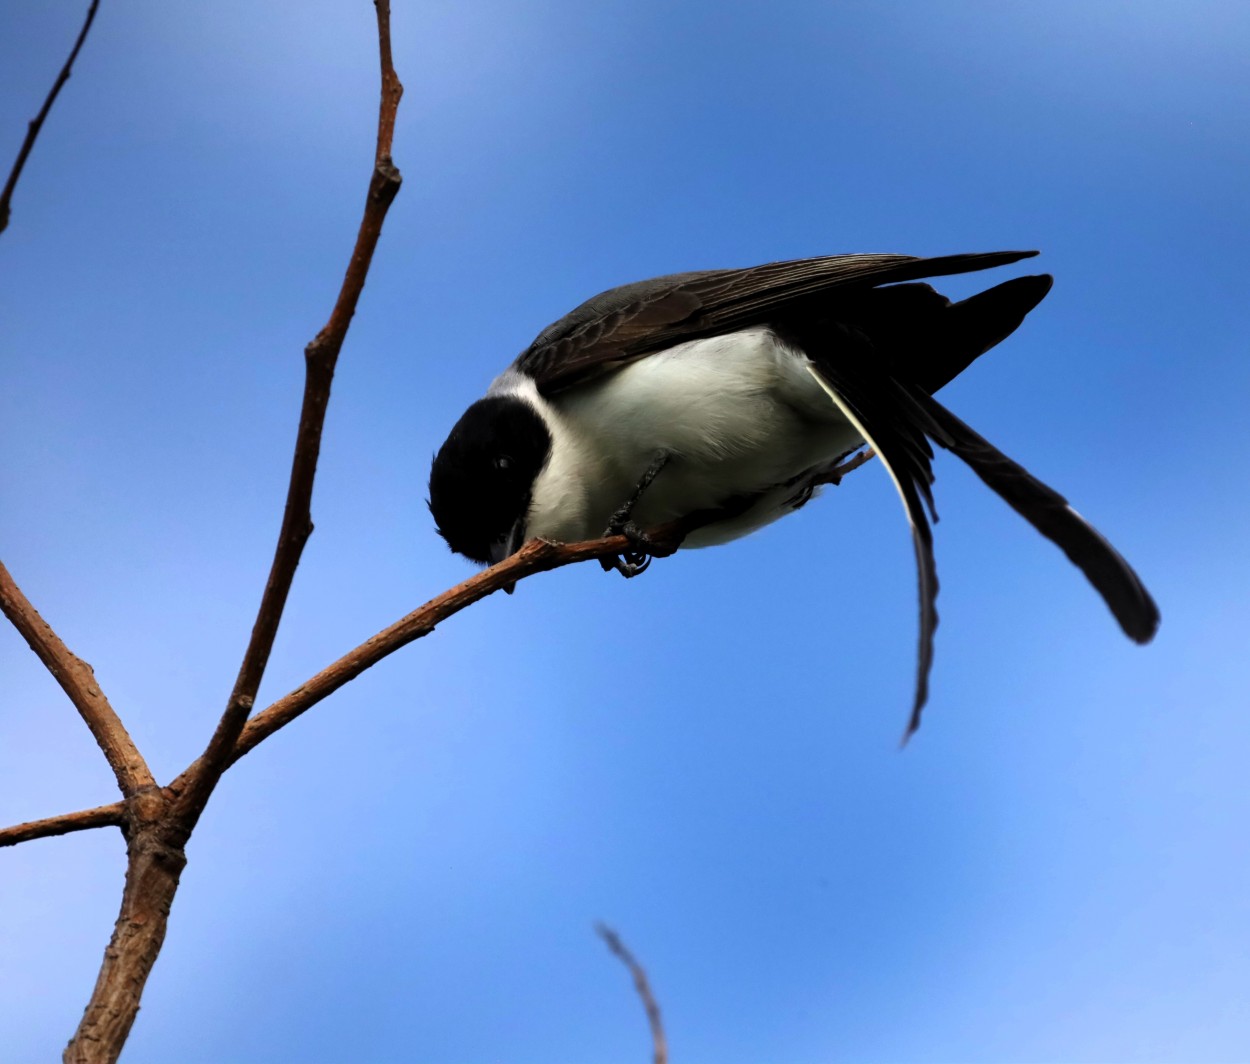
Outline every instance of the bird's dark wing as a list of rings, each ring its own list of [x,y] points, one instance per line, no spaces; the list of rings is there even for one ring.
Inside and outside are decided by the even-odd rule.
[[[988,269],[1036,255],[1032,250],[924,258],[893,255],[845,255],[771,263],[743,269],[707,271],[669,275],[616,288],[594,297],[543,331],[513,365],[516,369],[534,379],[541,393],[549,394],[676,343],[767,322],[803,300],[853,286],[867,290],[875,286]]]

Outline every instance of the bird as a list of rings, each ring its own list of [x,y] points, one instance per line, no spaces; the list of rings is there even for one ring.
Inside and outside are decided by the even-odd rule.
[[[1158,629],[1160,611],[1131,565],[1060,494],[1026,472],[935,399],[933,395],[1016,329],[1052,288],[1047,274],[1016,277],[955,303],[924,280],[1002,267],[1036,255],[1034,250],[923,257],[887,254],[836,255],[666,275],[617,287],[594,296],[542,331],[460,418],[433,459],[427,500],[439,533],[453,551],[483,565],[502,562],[533,537],[567,543],[624,532],[631,548],[604,566],[634,577],[666,549],[654,530],[677,527],[681,549],[725,544],[791,514],[839,478],[844,461],[866,446],[881,461],[903,503],[916,555],[919,607],[917,672],[905,739],[918,728],[928,694],[937,612],[933,446],[950,451],[1084,573],[1130,640],[1146,644]]]

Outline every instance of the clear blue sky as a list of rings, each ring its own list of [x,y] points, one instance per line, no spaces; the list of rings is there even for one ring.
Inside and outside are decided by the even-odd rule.
[[[585,565],[486,601],[364,676],[231,771],[194,837],[170,929],[126,1057],[131,1062],[615,1062],[647,1059],[646,1026],[625,974],[590,932],[596,918],[614,925],[648,966],[680,1064],[1250,1060],[1250,809],[1245,752],[1250,741],[1248,200],[1250,4],[1231,3],[395,3],[395,59],[407,89],[394,148],[405,177],[338,371],[314,505],[315,524],[262,693],[267,702],[469,571],[435,536],[423,501],[429,458],[461,410],[541,327],[599,289],[658,273],[856,250],[925,254],[1037,247],[1057,286],[1019,333],[942,394],[960,416],[1074,501],[1138,567],[1163,608],[1154,645],[1132,646],[1076,571],[948,455],[937,462],[942,623],[926,725],[901,754],[916,643],[913,561],[905,523],[883,470],[870,466],[799,514],[742,543],[667,560],[630,584]],[[229,691],[272,553],[296,421],[304,344],[325,320],[357,225],[372,149],[377,80],[372,6],[363,2],[106,3],[25,175],[0,247],[0,558],[103,685],[163,780],[196,755]],[[76,1025],[116,912],[124,861],[118,834],[98,831],[0,852],[0,1045],[11,1062],[52,1060]],[[0,632],[0,820],[10,823],[113,800],[112,777],[79,720],[15,632]],[[85,3],[16,1],[0,12],[0,159],[6,167],[77,30]]]

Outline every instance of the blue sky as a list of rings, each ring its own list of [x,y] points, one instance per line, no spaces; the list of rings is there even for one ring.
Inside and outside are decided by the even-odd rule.
[[[1247,266],[1250,6],[1228,3],[420,4],[394,11],[396,65],[406,86],[394,150],[405,177],[335,379],[309,543],[261,695],[266,703],[469,571],[435,536],[423,501],[429,458],[461,410],[544,325],[601,288],[664,272],[858,250],[927,254],[1037,247],[1057,286],[1020,332],[942,393],[959,416],[1070,498],[1136,564],[1164,611],[1156,643],[1132,646],[1076,571],[948,455],[936,465],[941,626],[926,725],[900,754],[915,664],[915,579],[906,526],[883,470],[869,466],[791,519],[730,547],[681,555],[628,584],[589,565],[539,578],[482,603],[365,675],[230,772],[189,846],[189,866],[126,1058],[133,1062],[611,1062],[647,1059],[647,1029],[625,973],[591,934],[594,919],[614,925],[649,968],[677,1062],[1234,1061],[1250,1056],[1250,813],[1245,764],[1250,613]],[[371,157],[376,95],[373,12],[365,2],[106,4],[28,167],[0,251],[0,556],[41,611],[88,661],[162,780],[197,754],[229,691],[272,553],[297,415],[303,347],[327,316],[356,227]],[[51,1060],[76,1025],[116,911],[124,862],[117,833],[95,831],[0,853],[0,1044],[11,1061]],[[16,633],[0,633],[0,820],[10,823],[112,800],[112,778],[82,725]],[[0,137],[10,158],[77,31],[84,4],[16,2],[0,13]],[[967,295],[982,279],[953,278],[943,290]]]

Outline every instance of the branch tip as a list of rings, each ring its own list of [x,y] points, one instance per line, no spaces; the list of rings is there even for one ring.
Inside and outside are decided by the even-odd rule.
[[[11,200],[22,171],[47,116],[62,87],[70,79],[72,67],[83,45],[91,27],[99,5],[99,0],[92,0],[82,28],[68,57],[36,117],[28,123],[27,133],[11,171],[0,194],[0,233],[6,229],[11,215]]]
[[[602,922],[594,924],[596,932],[603,940],[612,954],[622,961],[632,976],[636,991],[643,1005],[651,1031],[653,1052],[653,1064],[667,1064],[668,1057],[666,1040],[659,1007],[650,987],[645,971],[615,931]]]

